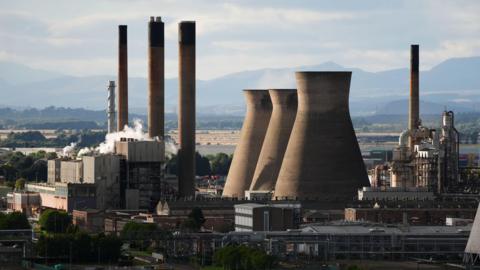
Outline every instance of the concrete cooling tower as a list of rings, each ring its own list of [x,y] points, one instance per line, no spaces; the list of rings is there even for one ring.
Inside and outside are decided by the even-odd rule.
[[[236,148],[223,192],[223,197],[230,197],[243,198],[245,191],[249,189],[268,126],[272,110],[272,105],[268,90],[244,90],[247,110],[242,128],[240,138]]]
[[[298,96],[298,108],[295,121],[275,187],[274,198],[281,199],[285,198],[294,199],[328,201],[340,205],[353,200],[358,188],[365,186],[369,186],[369,182],[349,113],[349,91],[351,76],[351,72],[297,72],[296,76]]]
[[[283,159],[284,155],[292,129],[294,123],[297,110],[297,93],[296,89],[271,89],[269,92],[273,107],[272,113],[264,141],[256,167],[250,188],[251,191],[273,191]]]

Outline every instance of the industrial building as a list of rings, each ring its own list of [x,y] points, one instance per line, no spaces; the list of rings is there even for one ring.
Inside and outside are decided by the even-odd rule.
[[[321,261],[348,259],[398,260],[411,258],[426,259],[453,259],[457,260],[462,257],[470,232],[471,226],[414,226],[410,227],[398,226],[386,226],[364,223],[335,223],[326,225],[314,224],[309,224],[297,230],[267,232],[232,232],[223,237],[222,244],[242,243],[247,245],[262,246],[268,253],[282,257],[295,257],[304,256],[312,260]]]
[[[268,205],[253,203],[245,203],[243,204],[237,204],[234,206],[235,210],[235,231],[284,231],[288,229],[296,229],[300,221],[295,219],[296,215],[296,209],[299,209],[299,205],[284,205],[276,204]]]
[[[425,188],[437,194],[453,192],[460,183],[458,163],[459,159],[459,144],[460,140],[458,131],[455,129],[454,114],[452,111],[445,111],[442,116],[442,123],[440,129],[429,128],[422,126],[419,111],[419,45],[411,45],[411,52],[410,77],[410,93],[409,106],[408,129],[402,132],[399,137],[399,145],[393,151],[392,163],[375,166],[372,184],[377,187]]]

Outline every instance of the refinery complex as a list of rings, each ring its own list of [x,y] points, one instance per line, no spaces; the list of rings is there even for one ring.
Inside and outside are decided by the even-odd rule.
[[[204,234],[187,234],[178,239],[194,253],[233,244],[254,245],[280,257],[300,254],[321,260],[350,259],[404,260],[413,259],[432,260],[440,256],[473,264],[480,262],[480,229],[479,188],[461,177],[459,166],[460,136],[455,127],[455,112],[446,109],[438,118],[441,127],[423,126],[420,116],[420,45],[410,45],[410,82],[408,128],[398,135],[398,145],[394,148],[390,158],[372,166],[366,166],[350,116],[349,100],[352,71],[295,71],[296,89],[244,89],[246,113],[225,184],[207,193],[198,187],[195,172],[196,137],[196,25],[194,21],[183,21],[178,24],[178,58],[179,74],[177,175],[169,174],[166,169],[167,159],[166,146],[169,142],[165,130],[165,28],[161,17],[150,17],[148,24],[148,130],[132,132],[128,98],[128,38],[126,25],[118,26],[118,79],[107,83],[107,115],[108,131],[106,142],[98,147],[66,152],[63,156],[48,161],[48,181],[44,183],[27,182],[23,191],[12,191],[7,198],[8,209],[34,216],[46,209],[62,210],[71,214],[74,223],[91,231],[119,234],[126,222],[155,223],[164,228],[174,228],[187,219],[192,208],[201,208],[205,217]]]

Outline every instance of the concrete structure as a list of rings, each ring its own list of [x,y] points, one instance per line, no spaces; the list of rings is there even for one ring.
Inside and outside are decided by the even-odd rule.
[[[267,90],[245,90],[246,104],[247,109],[241,132],[240,139],[237,145],[229,171],[223,193],[223,197],[232,197],[243,198],[245,191],[249,189],[254,173],[270,120],[272,109],[272,105],[270,96]]]
[[[51,159],[53,160],[48,160],[47,165],[47,181],[48,183],[53,184],[56,182],[60,182],[61,180],[61,159]]]
[[[423,225],[448,225],[446,222],[448,218],[453,218],[472,219],[475,214],[475,209],[467,208],[430,208],[426,207],[418,208],[381,208],[345,208],[345,220],[355,222],[370,222],[388,224]]]
[[[39,194],[35,192],[11,192],[7,194],[7,209],[24,213],[29,216],[33,213],[34,209],[40,207],[41,203]]]
[[[109,81],[108,90],[108,94],[107,115],[107,129],[108,133],[116,132],[117,130],[115,123],[115,81]]]
[[[120,199],[121,197],[120,207],[128,209],[147,209],[151,210],[155,208],[159,200],[164,196],[171,196],[175,193],[163,180],[163,165],[165,161],[164,144],[159,141],[136,141],[132,139],[123,139],[115,144],[115,153],[121,156],[120,161]]]
[[[178,161],[179,189],[179,196],[190,197],[195,195],[195,133],[196,87],[196,31],[195,22],[189,21],[184,21],[179,23],[179,113],[178,118],[179,140]]]
[[[480,205],[479,205],[472,228],[466,247],[465,250],[464,263],[471,268],[468,269],[473,269],[472,265],[473,266],[480,266]]]
[[[284,231],[288,229],[294,229],[296,225],[294,221],[294,209],[290,207],[282,207],[275,205],[267,205],[252,203],[248,203],[244,204],[235,204],[235,231]]]
[[[112,154],[105,155],[85,156],[82,158],[83,168],[83,182],[88,183],[95,184],[96,190],[96,209],[100,210],[109,209],[116,209],[120,208],[120,163],[121,156]]]
[[[268,127],[250,187],[250,191],[273,191],[282,163],[284,155],[292,129],[294,123],[297,110],[297,94],[295,89],[275,89],[269,91],[270,96],[273,107],[271,116]]]
[[[161,20],[161,17],[151,17],[148,26],[149,31],[148,34],[148,109],[148,133],[150,138],[158,137],[163,140],[164,134],[164,91],[165,77],[164,34],[164,24]]]
[[[28,192],[35,193],[40,196],[40,205],[39,207],[56,209],[70,212],[74,209],[97,208],[96,199],[96,188],[94,184],[78,183],[56,183],[54,184],[42,183],[26,184],[25,189]],[[36,204],[34,204],[29,207],[37,208]]]
[[[332,261],[341,259],[402,260],[413,258],[447,260],[454,260],[462,255],[467,242],[470,226],[461,226],[457,227],[449,226],[379,226],[374,224],[362,223],[350,224],[346,223],[324,225],[316,224],[308,225],[298,230],[266,232],[232,232],[222,237],[223,244],[246,243],[250,245],[263,247],[268,254],[284,257],[295,258],[300,255],[307,256],[312,260],[325,261]]]
[[[77,226],[84,231],[91,233],[96,233],[104,231],[104,224],[105,214],[103,211],[95,209],[86,209],[84,210],[73,210],[72,217],[72,223]]]
[[[324,201],[335,201],[340,208],[355,198],[358,188],[370,185],[351,120],[348,106],[351,72],[296,72],[298,99],[298,108],[295,121],[275,188],[274,198],[287,198],[312,199]]]
[[[358,200],[369,200],[373,201],[380,200],[435,200],[435,194],[427,188],[419,188],[411,187],[413,188],[391,187],[364,187],[358,190]]]
[[[119,37],[118,60],[118,103],[117,118],[118,116],[117,125],[117,130],[119,131],[123,130],[125,125],[128,125],[128,61],[127,38],[127,25],[119,25]]]
[[[60,163],[60,181],[63,183],[82,183],[83,181],[83,164],[82,160],[62,160]]]

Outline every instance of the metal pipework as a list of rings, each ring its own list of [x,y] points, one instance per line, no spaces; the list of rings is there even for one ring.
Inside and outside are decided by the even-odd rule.
[[[275,187],[274,198],[303,199],[311,199],[330,202],[330,207],[337,207],[342,208],[356,196],[358,188],[370,185],[350,116],[348,103],[351,72],[296,72],[298,100],[298,107],[295,121]]]
[[[195,33],[196,31],[195,22],[191,21],[179,22],[179,114],[178,118],[179,140],[178,162],[179,195],[183,197],[195,196],[195,126],[196,86],[195,82],[196,76],[196,41]]]
[[[164,24],[161,20],[161,17],[151,17],[148,26],[148,104],[148,133],[150,138],[158,137],[158,138],[163,139],[164,135],[164,96],[165,70],[164,65],[165,60],[164,51]]]
[[[294,123],[297,110],[297,93],[296,89],[270,89],[269,93],[273,107],[271,116],[268,127],[250,187],[251,191],[272,191],[275,187],[276,180],[281,167],[284,155],[292,129]]]
[[[245,191],[249,189],[255,170],[259,156],[265,137],[269,123],[272,111],[272,104],[268,90],[244,90],[244,94],[246,99],[246,105],[247,109],[245,118],[242,127],[239,141],[236,147],[223,192],[224,197],[244,198]]]
[[[419,45],[411,45],[410,71],[410,88],[409,111],[409,130],[412,131],[417,130],[420,124],[419,111]],[[410,137],[410,141],[409,145],[412,149],[415,142],[411,135]]]
[[[108,127],[108,133],[111,133],[117,131],[115,124],[115,81],[109,81],[108,90],[108,103],[107,107]]]
[[[122,131],[125,125],[128,125],[128,70],[127,37],[127,25],[119,25],[119,38],[118,61],[118,111],[117,130]]]

